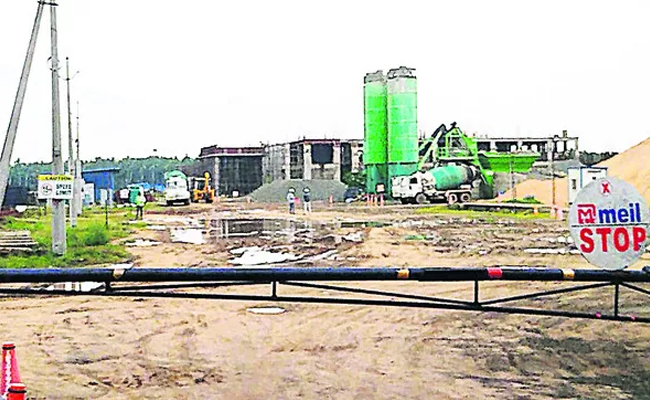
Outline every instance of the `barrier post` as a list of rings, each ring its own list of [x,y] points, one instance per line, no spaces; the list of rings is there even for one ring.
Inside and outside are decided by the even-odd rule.
[[[8,391],[6,399],[9,400],[25,400],[26,396],[26,385],[25,385],[21,383],[12,383],[9,388]]]
[[[4,398],[7,394],[10,384],[15,383],[20,383],[21,381],[19,374],[17,362],[15,354],[15,344],[12,342],[6,342],[2,344],[2,359],[0,369],[0,395]]]

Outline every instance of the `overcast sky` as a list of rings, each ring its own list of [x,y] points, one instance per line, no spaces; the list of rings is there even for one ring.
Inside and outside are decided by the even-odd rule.
[[[81,101],[82,158],[148,156],[156,149],[161,156],[197,156],[201,147],[210,145],[237,146],[294,140],[300,137],[363,138],[363,76],[367,72],[406,65],[417,69],[419,129],[430,132],[440,124],[456,121],[466,133],[505,136],[561,134],[562,129],[579,136],[582,150],[622,150],[650,136],[650,2],[646,1],[394,1],[198,1],[59,0],[58,14],[60,59],[70,56],[72,71],[82,71],[72,82],[73,102]],[[48,65],[50,33],[49,7],[44,16],[13,157],[26,161],[51,161],[51,86]],[[0,2],[0,133],[6,131],[37,5],[36,1],[4,0]],[[65,82],[61,83],[62,130],[67,141]]]

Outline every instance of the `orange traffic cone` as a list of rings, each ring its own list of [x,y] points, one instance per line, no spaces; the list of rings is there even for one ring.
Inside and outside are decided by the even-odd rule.
[[[25,400],[26,396],[26,387],[24,384],[20,383],[12,383],[9,388],[8,391],[6,399],[9,400]]]
[[[13,342],[5,342],[2,346],[2,358],[0,372],[0,395],[6,396],[10,385],[14,383],[22,383],[19,375],[18,366],[15,354],[15,346]]]

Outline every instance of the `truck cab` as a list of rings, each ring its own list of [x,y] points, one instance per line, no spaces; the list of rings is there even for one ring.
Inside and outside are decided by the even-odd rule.
[[[392,198],[401,200],[404,203],[408,203],[412,200],[419,200],[423,203],[427,200],[424,194],[425,188],[425,183],[421,173],[417,172],[415,174],[408,176],[401,176],[393,178],[392,183]],[[420,193],[424,196],[416,199]]]

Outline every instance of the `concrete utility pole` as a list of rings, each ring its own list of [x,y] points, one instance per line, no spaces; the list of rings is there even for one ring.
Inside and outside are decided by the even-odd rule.
[[[72,130],[71,115],[70,92],[70,79],[71,81],[69,70],[69,58],[66,56],[66,73],[67,95],[67,113],[68,135],[68,174],[74,177],[75,171],[74,158],[73,141]],[[77,227],[77,217],[74,206],[75,200],[75,193],[73,189],[73,199],[69,203],[70,225],[72,227]],[[73,187],[74,189],[74,180],[73,182]]]
[[[80,151],[79,128],[79,102],[77,102],[76,131],[77,129],[76,148],[76,153],[75,174],[73,190],[74,190],[74,197],[73,204],[75,215],[77,216],[81,215],[82,210],[83,206],[82,191],[84,182],[82,178],[82,169],[80,157]]]
[[[52,127],[53,131],[52,142],[52,175],[64,175],[63,165],[61,139],[60,109],[59,90],[59,76],[58,71],[59,67],[58,54],[58,35],[56,21],[56,5],[50,2],[51,26],[51,61],[52,83]],[[65,254],[66,248],[65,214],[64,200],[53,199],[52,214],[52,250],[54,254],[59,255]]]
[[[10,172],[10,162],[24,99],[36,44],[44,6],[44,2],[39,1],[36,15],[20,79],[4,144],[0,158],[0,207],[4,202],[4,200]]]

